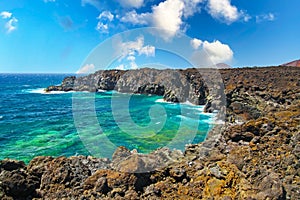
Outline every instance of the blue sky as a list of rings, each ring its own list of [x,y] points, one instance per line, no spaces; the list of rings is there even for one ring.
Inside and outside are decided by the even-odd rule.
[[[141,27],[157,27],[162,31],[157,34],[164,40],[172,42],[178,33],[183,33],[191,38],[191,44],[194,49],[201,48],[207,50],[213,63],[224,62],[234,66],[259,66],[278,65],[292,60],[299,59],[300,31],[300,1],[296,0],[182,0],[61,0],[1,0],[0,5],[0,72],[76,72],[81,67],[85,67],[87,58],[91,51],[105,40],[118,33]],[[128,63],[119,63],[118,67],[143,65],[137,61],[136,56],[154,57],[154,46],[145,43],[145,38],[132,38],[132,43],[122,41],[127,45],[131,45],[132,48],[125,51]],[[161,55],[157,54],[156,62]]]

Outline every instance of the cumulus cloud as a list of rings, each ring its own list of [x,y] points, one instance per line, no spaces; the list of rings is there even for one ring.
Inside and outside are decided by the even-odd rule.
[[[96,28],[96,30],[102,33],[109,33],[109,29],[108,24],[104,24],[103,22],[98,22]]]
[[[103,11],[103,12],[99,14],[98,19],[108,19],[109,21],[113,21],[114,17],[114,15],[109,11]]]
[[[10,12],[6,11],[2,11],[0,14],[1,18],[5,20],[7,20],[4,26],[5,29],[8,34],[12,32],[17,29],[17,28],[16,24],[17,26],[18,19],[15,17],[12,16],[14,15]]]
[[[275,19],[275,15],[272,13],[267,13],[269,14],[265,14],[256,16],[256,22],[259,23],[265,21],[274,21]]]
[[[144,0],[117,0],[120,4],[122,7],[129,8],[139,8],[143,6],[144,2]]]
[[[6,19],[11,18],[12,15],[13,14],[7,11],[4,11],[0,13],[0,16],[4,19]]]
[[[121,56],[119,60],[119,62],[123,61],[125,58],[128,62],[129,60],[130,69],[137,69],[138,67],[135,61],[136,61],[136,56],[145,55],[146,57],[155,56],[155,48],[154,46],[146,45],[144,43],[144,37],[142,36],[138,37],[137,36],[136,40],[127,42],[119,41],[116,44],[116,50],[117,48],[119,52],[120,51]],[[123,70],[124,69],[127,67],[123,64],[119,66],[123,66]]]
[[[121,51],[121,55],[122,55],[121,59],[122,59],[128,56],[133,56],[137,54],[140,55],[150,56],[154,56],[155,54],[155,47],[153,46],[148,45],[144,46],[144,38],[145,37],[141,36],[137,38],[136,39],[135,41],[123,42],[119,42],[117,46]]]
[[[203,43],[202,40],[200,40],[196,38],[195,38],[190,41],[191,45],[193,48],[194,49],[198,49],[201,45]]]
[[[200,39],[194,38],[196,39],[191,40],[191,45],[195,50],[191,58],[196,65],[200,67],[206,67],[211,66],[215,64],[227,62],[230,62],[233,58],[233,52],[229,46],[229,45],[221,43],[220,41],[216,40],[212,42],[204,41],[198,40]]]
[[[183,12],[184,17],[187,18],[194,15],[196,13],[201,11],[201,7],[199,7],[199,4],[204,2],[204,0],[183,0],[184,4],[185,4]]]
[[[95,71],[95,65],[93,64],[86,64],[86,65],[80,68],[76,73],[77,74],[87,74]]]
[[[109,29],[110,21],[111,23],[114,19],[114,15],[109,11],[104,11],[102,12],[101,12],[97,18],[100,21],[97,23],[96,30],[97,30],[102,33],[109,33]]]
[[[207,4],[208,9],[208,13],[214,18],[226,22],[224,23],[230,24],[233,22],[237,21],[241,17],[243,16],[244,12],[238,10],[236,6],[231,5],[231,4],[230,0],[208,0],[208,6]]]
[[[175,36],[178,31],[180,31],[183,21],[182,21],[184,5],[183,0],[167,0],[162,2],[157,5],[152,7],[152,12],[139,14],[134,11],[129,12],[123,16],[120,21],[130,23],[136,25],[148,25],[159,28],[161,30],[159,34],[166,40],[168,40]]]
[[[179,31],[183,31],[182,27],[185,25],[183,19],[191,16],[200,11],[200,7],[198,5],[205,0],[166,0],[162,2],[161,1],[158,5],[154,5],[151,12],[143,13],[137,13],[135,9],[127,13],[122,17],[120,19],[121,22],[130,23],[134,25],[147,25],[159,28],[161,30],[159,34],[161,36],[166,40],[172,39]]]
[[[122,17],[121,18],[120,20],[121,22],[130,23],[134,25],[148,25],[150,23],[151,19],[151,14],[149,13],[143,13],[139,14],[134,10],[132,11],[131,11],[127,13]]]
[[[163,2],[162,2],[157,6],[153,7],[152,24],[155,27],[162,29],[162,37],[167,40],[175,36],[178,31],[180,30],[181,26],[183,23],[182,18],[183,14],[184,4],[181,0],[167,0]]]
[[[206,41],[203,42],[203,48],[208,54],[209,58],[213,63],[217,63],[226,62],[232,60],[233,56],[233,52],[230,47],[226,44],[221,43],[221,42],[217,40],[211,43],[210,43]]]
[[[11,33],[12,31],[16,30],[17,26],[16,28],[16,23],[19,21],[14,17],[12,18],[5,24],[5,28],[7,29],[7,33]]]

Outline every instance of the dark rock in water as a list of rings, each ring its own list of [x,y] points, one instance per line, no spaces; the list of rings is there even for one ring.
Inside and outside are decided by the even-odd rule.
[[[46,88],[45,91],[45,92],[58,91],[63,91],[63,90],[62,86],[50,86]]]
[[[50,86],[45,89],[46,92],[57,91],[62,91],[66,92],[74,90],[74,86],[76,78],[75,76],[72,76],[64,78],[64,80],[63,80],[61,85],[59,86]]]
[[[67,77],[63,80],[62,85],[61,85],[64,91],[68,91],[73,89],[76,78],[75,76],[69,76],[71,77]]]
[[[4,160],[0,162],[0,199],[299,199],[300,193],[299,155],[300,149],[300,86],[296,77],[300,77],[300,68],[284,67],[229,69],[219,70],[225,85],[225,97],[220,92],[223,86],[210,80],[209,77],[217,77],[216,73],[207,72],[200,75],[195,69],[181,70],[168,70],[164,72],[148,69],[143,70],[125,71],[112,70],[108,71],[100,71],[90,76],[66,79],[64,86],[58,86],[52,87],[64,87],[79,91],[101,89],[124,91],[135,93],[142,93],[161,94],[171,101],[189,101],[196,104],[206,104],[206,110],[212,112],[216,109],[224,110],[226,105],[226,125],[215,125],[208,135],[205,141],[199,144],[187,145],[184,153],[165,148],[161,148],[146,155],[121,147],[117,148],[113,156],[112,160],[87,156],[76,156],[68,158],[36,157],[27,166],[21,161]],[[223,97],[227,98],[224,106]]]
[[[114,90],[125,93],[151,94],[163,96],[166,101],[175,102],[184,102],[188,101],[198,105],[204,105],[206,102],[206,98],[208,94],[208,90],[205,84],[201,74],[198,70],[194,69],[180,70],[161,70],[145,68],[146,69],[132,70],[128,71],[116,70],[98,71],[90,75],[77,78],[73,76],[65,78],[60,86],[49,86],[46,90],[47,92],[56,91],[85,91],[96,92],[99,90]]]

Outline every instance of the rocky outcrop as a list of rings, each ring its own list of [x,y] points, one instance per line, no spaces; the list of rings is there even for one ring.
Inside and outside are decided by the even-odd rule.
[[[145,68],[146,69],[130,70],[131,71],[116,70],[98,71],[91,75],[75,78],[74,76],[65,78],[60,86],[49,86],[46,90],[47,92],[56,91],[68,91],[72,90],[77,91],[86,91],[95,92],[99,90],[114,90],[120,92],[127,93],[150,94],[163,96],[166,101],[175,102],[184,102],[188,101],[198,105],[203,105],[206,103],[208,94],[209,91],[200,71],[196,69],[178,70],[173,70],[169,69],[165,70],[161,70]]]
[[[148,155],[138,154],[135,150],[131,151],[123,147],[119,147],[114,154],[112,160],[82,156],[51,158],[53,157],[38,157],[32,160],[27,166],[21,161],[4,160],[0,161],[0,199],[7,199],[149,199],[291,199],[299,199],[300,193],[300,176],[299,172],[300,160],[300,81],[299,83],[300,69],[291,67],[271,67],[267,68],[251,68],[220,70],[225,86],[227,118],[226,126],[216,125],[203,143],[187,145],[184,154],[163,148],[155,151]],[[107,72],[105,85],[113,85],[110,81],[115,72]],[[160,91],[158,84],[149,85],[144,91]],[[212,105],[214,101],[209,100]],[[167,86],[163,86],[165,91]]]

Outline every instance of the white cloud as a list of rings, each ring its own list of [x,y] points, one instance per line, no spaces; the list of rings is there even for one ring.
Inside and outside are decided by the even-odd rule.
[[[76,73],[77,74],[84,74],[91,73],[95,71],[95,65],[93,64],[86,64],[86,65],[80,68]]]
[[[143,13],[138,13],[134,10],[127,13],[120,19],[121,22],[130,23],[134,25],[147,25],[155,27],[160,29],[159,35],[166,40],[172,39],[179,31],[183,31],[182,27],[184,26],[183,18],[189,17],[200,11],[200,7],[198,5],[205,0],[166,0],[161,2],[157,5],[153,6],[151,12]]]
[[[244,21],[247,22],[251,19],[253,18],[251,16],[247,14],[242,11],[241,11],[243,18]]]
[[[99,10],[101,10],[101,5],[99,0],[81,0],[81,5],[84,6],[87,4],[89,4],[98,9]]]
[[[11,13],[7,11],[4,11],[0,13],[1,18],[5,20],[7,20],[4,26],[4,27],[6,30],[6,31],[8,34],[17,29],[16,25],[18,21],[19,20],[15,17],[13,17],[12,13]]]
[[[180,31],[181,26],[183,23],[182,18],[183,14],[184,4],[181,0],[167,0],[163,2],[161,2],[158,6],[154,6],[153,9],[152,20],[152,24],[153,26],[161,29],[161,36],[166,40],[168,40],[176,35],[177,32]]]
[[[45,3],[51,2],[55,2],[57,0],[44,0]]]
[[[109,11],[104,11],[102,12],[101,12],[97,18],[100,21],[97,23],[96,30],[97,30],[102,33],[109,33],[109,29],[110,21],[111,23],[114,19],[114,15]]]
[[[229,45],[221,43],[221,42],[217,40],[212,42],[204,41],[202,42],[200,46],[198,46],[199,42],[196,42],[198,47],[193,53],[191,56],[191,59],[196,67],[208,67],[213,66],[220,63],[227,63],[232,61],[233,57],[233,52],[229,46]],[[190,40],[192,45],[193,41],[197,41],[200,39],[195,39],[197,40]]]
[[[108,19],[109,21],[113,21],[114,17],[114,15],[109,11],[104,11],[101,13],[100,14],[97,19]]]
[[[4,19],[6,19],[11,18],[12,15],[13,14],[7,11],[4,11],[0,13],[0,16]]]
[[[187,18],[194,15],[195,13],[200,12],[201,8],[200,6],[199,8],[199,4],[203,2],[205,0],[182,0],[184,3],[185,4],[183,12],[184,17]]]
[[[181,19],[183,15],[184,3],[180,0],[167,0],[163,2],[162,2],[157,6],[153,7],[153,19],[152,24],[153,26],[161,29],[161,36],[166,40],[168,40],[176,35],[180,30],[181,26],[183,23],[182,19]]]
[[[16,28],[16,23],[19,21],[14,17],[12,18],[5,24],[5,28],[7,29],[7,33],[11,33],[12,31],[16,30],[17,26]]]
[[[96,28],[96,30],[102,33],[109,33],[109,29],[108,24],[105,24],[101,22],[98,22]]]
[[[155,54],[155,47],[153,46],[148,45],[143,47],[142,47],[139,52],[139,55],[154,56]]]
[[[230,0],[208,0],[208,12],[213,18],[226,22],[227,24],[231,24],[231,23],[236,21],[245,13],[240,11],[239,11],[236,6],[231,5],[231,4]]]
[[[136,14],[138,13],[134,10],[132,11],[131,11],[125,14],[125,16],[123,16],[120,20],[121,22],[130,23],[134,25],[148,25],[150,23],[151,19],[151,15],[150,13],[146,13]]]
[[[184,32],[188,26],[185,20],[190,17],[201,11],[201,7],[205,5],[209,14],[214,18],[222,21],[228,24],[230,24],[240,19],[247,22],[252,18],[246,12],[242,10],[238,10],[236,6],[231,5],[231,0],[165,0],[156,5],[152,6],[151,12],[141,13],[137,13],[137,10],[132,10],[121,17],[119,17],[120,21],[126,23],[131,23],[132,25],[136,25],[151,26],[160,29],[158,34],[167,41],[171,39],[179,32]]]
[[[131,61],[135,61],[136,58],[134,58],[136,57],[131,55],[127,57],[127,60]]]
[[[155,56],[155,48],[154,46],[146,45],[144,43],[144,37],[142,36],[138,37],[135,39],[137,40],[125,42],[119,41],[116,43],[116,47],[115,48],[119,51],[120,51],[121,56],[119,60],[119,62],[121,62],[125,59],[128,61],[131,69],[137,69],[138,67],[135,61],[137,55],[144,55],[148,57],[153,56]],[[123,67],[125,67],[124,64]]]
[[[144,0],[117,0],[121,5],[122,7],[129,8],[139,8],[143,6],[144,2]]]
[[[275,15],[272,13],[267,13],[269,14],[265,14],[256,16],[256,22],[259,23],[265,21],[274,21],[275,19]]]
[[[194,49],[196,50],[197,49],[201,46],[203,42],[201,42],[203,41],[196,38],[195,38],[190,41],[191,45],[193,48]]]
[[[206,41],[203,42],[203,48],[207,53],[209,57],[209,58],[213,63],[217,63],[226,62],[232,60],[233,56],[233,52],[230,47],[226,44],[221,43],[221,42],[217,40],[211,43],[210,43]]]
[[[118,47],[121,51],[122,56],[121,59],[128,56],[133,56],[137,54],[140,55],[150,56],[154,56],[155,54],[155,47],[150,45],[144,46],[144,37],[142,36],[139,37],[135,39],[137,40],[133,41],[125,42],[121,42],[117,45]]]

